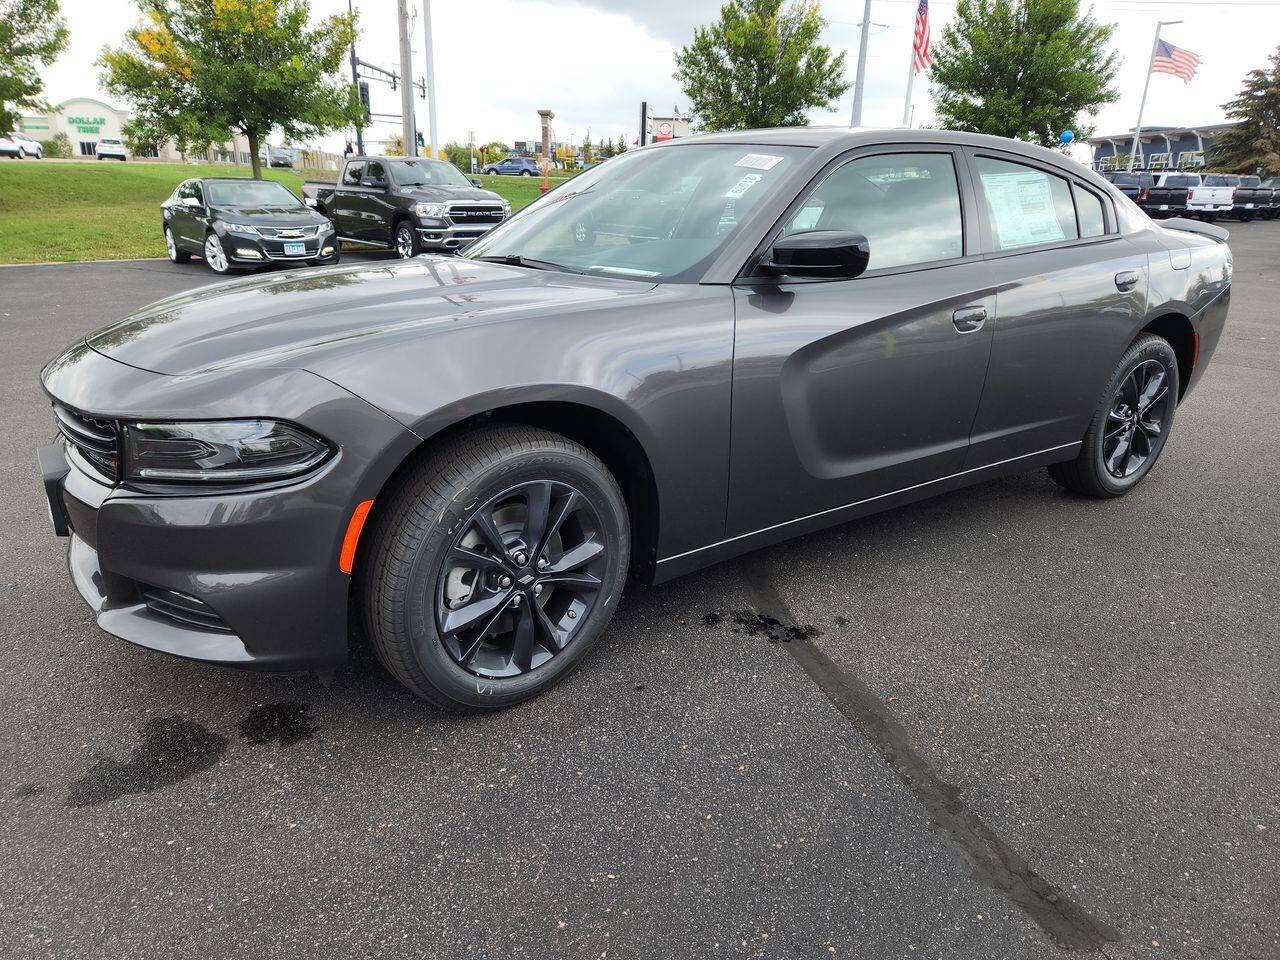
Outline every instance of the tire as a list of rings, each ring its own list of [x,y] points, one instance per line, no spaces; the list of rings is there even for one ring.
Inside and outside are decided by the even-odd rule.
[[[1180,389],[1177,357],[1167,340],[1151,334],[1142,334],[1129,348],[1117,366],[1099,402],[1077,457],[1069,462],[1049,465],[1048,471],[1053,479],[1066,489],[1085,496],[1102,499],[1121,496],[1139,484],[1154,466],[1165,446],[1172,428]],[[1144,404],[1141,397],[1150,395],[1150,402]],[[1157,376],[1164,377],[1161,383],[1154,382]]]
[[[618,603],[629,564],[630,534],[626,506],[616,481],[601,461],[578,443],[548,431],[517,424],[493,424],[454,438],[412,464],[376,504],[368,545],[356,568],[367,635],[382,665],[414,694],[442,708],[460,712],[483,712],[511,706],[543,693],[574,670],[603,633]],[[558,526],[548,519],[543,540],[550,567],[522,550],[532,538],[526,521],[532,499],[520,492],[544,487],[549,491],[547,517],[552,519],[570,503],[575,511]],[[472,623],[488,622],[492,629],[442,630],[458,612],[484,608]],[[490,566],[487,574],[475,567],[470,585],[454,557],[460,545]],[[491,517],[493,530],[509,555],[498,565],[498,553],[480,534],[477,517]],[[598,580],[597,586],[557,586],[553,580],[581,575]],[[524,664],[517,663],[521,618],[527,618]],[[553,636],[564,644],[557,649],[545,639]],[[589,553],[591,557],[573,565],[572,558]]]
[[[417,256],[423,252],[423,246],[419,235],[412,223],[406,220],[402,220],[395,224],[393,239],[393,246],[398,255],[402,258],[409,258]]]
[[[24,147],[19,147],[18,156],[18,160],[25,160],[27,155]]]
[[[189,262],[191,257],[190,253],[179,248],[173,238],[170,228],[167,225],[164,229],[167,251],[170,262],[177,264],[185,264]]]
[[[529,177],[533,176],[532,171],[526,169],[521,172],[521,176]]]
[[[1254,217],[1254,213],[1241,213],[1238,218],[1241,223],[1247,223],[1252,221]]]
[[[207,266],[215,273],[221,275],[226,275],[231,272],[230,264],[220,239],[215,232],[210,231],[206,237],[204,249],[204,258]]]

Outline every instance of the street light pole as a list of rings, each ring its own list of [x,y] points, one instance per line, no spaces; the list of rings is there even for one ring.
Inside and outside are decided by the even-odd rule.
[[[398,23],[400,46],[401,87],[402,109],[402,129],[404,157],[416,156],[416,132],[414,116],[413,88],[412,83],[411,47],[408,26],[408,13],[407,0],[398,0]]]
[[[427,94],[429,141],[431,149],[439,155],[440,145],[437,140],[435,89],[434,76],[434,60],[432,34],[430,0],[423,0],[424,35],[426,72],[425,79]]]
[[[353,83],[359,97],[359,80],[358,63],[354,39],[350,51],[350,63]],[[356,130],[356,147],[357,155],[362,156],[364,152],[362,129],[362,124],[358,123],[354,126]],[[353,14],[352,0],[348,0],[348,6],[349,14]]]
[[[856,71],[854,95],[851,120],[851,126],[856,127],[860,126],[862,121],[862,111],[869,30],[871,25],[871,0],[865,0],[859,45],[859,51]]]

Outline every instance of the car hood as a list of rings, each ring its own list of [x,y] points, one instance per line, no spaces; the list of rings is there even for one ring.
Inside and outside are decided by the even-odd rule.
[[[401,195],[425,202],[478,202],[500,204],[504,202],[503,198],[497,193],[472,186],[458,187],[415,186],[400,188]]]
[[[216,217],[220,217],[233,221],[250,223],[256,226],[285,227],[305,226],[324,222],[326,218],[306,207],[300,205],[295,207],[281,206],[223,206],[211,207],[211,213]]]
[[[159,302],[86,338],[89,346],[101,354],[140,369],[167,375],[191,375],[215,369],[249,365],[302,368],[334,351],[345,353],[384,344],[390,338],[419,338],[440,330],[526,320],[541,315],[556,315],[572,306],[651,291],[653,283],[585,276],[449,257],[419,257],[412,260],[315,269],[282,274],[268,274],[201,288]],[[494,330],[495,349],[501,349],[500,332]]]

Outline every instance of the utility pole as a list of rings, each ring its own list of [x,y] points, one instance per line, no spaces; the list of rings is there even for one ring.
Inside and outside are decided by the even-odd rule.
[[[353,41],[350,52],[350,63],[352,75],[352,81],[359,95],[359,82],[358,63],[355,46]],[[364,151],[362,131],[362,124],[356,123],[356,149],[357,155],[364,155]],[[349,14],[353,14],[352,0],[348,0],[348,6]]]
[[[401,87],[402,109],[402,131],[404,146],[404,155],[408,157],[416,156],[416,131],[414,115],[413,89],[411,71],[411,48],[408,25],[408,9],[407,0],[398,0],[398,23],[400,46]]]
[[[865,0],[863,18],[860,35],[859,50],[856,72],[851,122],[851,126],[856,127],[861,126],[862,120],[862,108],[864,93],[866,64],[869,32],[871,25],[871,0]]]
[[[425,79],[427,94],[429,141],[432,150],[438,153],[440,146],[437,140],[433,45],[432,34],[430,0],[423,0],[424,35],[426,72]]]
[[[1160,39],[1160,31],[1163,26],[1182,23],[1182,21],[1159,21],[1156,26],[1155,36],[1147,72],[1136,125],[1134,130],[1133,141],[1128,164],[1128,172],[1132,172],[1140,146],[1141,127],[1151,75],[1151,69]]]

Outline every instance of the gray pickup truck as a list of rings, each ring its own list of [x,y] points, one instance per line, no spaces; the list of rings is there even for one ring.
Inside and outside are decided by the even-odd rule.
[[[343,244],[394,250],[403,258],[426,252],[455,252],[505,220],[511,212],[509,203],[496,193],[480,188],[478,181],[469,180],[451,163],[432,159],[393,157],[352,157],[346,161],[337,183],[307,181],[302,184],[303,201],[332,220]]]

